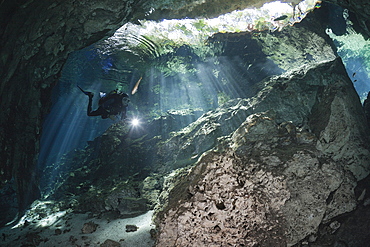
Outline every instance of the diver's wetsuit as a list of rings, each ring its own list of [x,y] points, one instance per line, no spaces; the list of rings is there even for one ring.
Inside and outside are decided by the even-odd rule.
[[[93,111],[92,110],[92,100],[93,96],[92,94],[88,95],[89,97],[89,101],[87,109],[87,115],[90,116],[100,116],[104,119],[105,119],[111,116],[115,116],[121,113],[121,119],[125,119],[126,117],[126,109],[128,101],[128,95],[124,93],[111,93],[106,96],[102,97],[99,101],[99,106],[97,110]],[[122,101],[123,97],[127,99],[125,105]]]

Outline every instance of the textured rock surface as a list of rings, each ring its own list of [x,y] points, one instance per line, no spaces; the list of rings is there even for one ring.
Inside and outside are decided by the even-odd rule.
[[[325,33],[325,29],[326,27],[322,20],[323,13],[319,13],[320,10],[308,14],[306,18],[302,22],[298,23],[293,26],[284,28],[281,32],[264,32],[253,34],[253,39],[257,41],[265,54],[283,70],[287,71],[295,67],[301,66],[305,64],[317,64],[326,61],[333,60],[336,56],[335,50],[333,43]]]
[[[122,245],[118,242],[113,240],[107,239],[108,240],[104,241],[105,242],[101,244],[100,247],[119,247]]]
[[[200,157],[198,161],[170,192],[167,210],[158,215],[160,231],[157,246],[185,246],[194,242],[198,245],[232,245],[291,246],[310,236],[314,236],[321,224],[333,223],[333,218],[356,209],[357,202],[353,191],[358,181],[369,174],[369,132],[359,99],[339,59],[308,70],[303,69],[271,80],[265,83],[266,87],[253,99],[236,101],[233,105],[208,114],[199,119],[188,134],[193,138],[199,138],[199,129],[209,129],[214,133],[221,133],[224,128],[239,124],[234,132],[231,127],[229,137],[221,138],[211,135],[204,135],[209,139],[207,143],[214,142],[217,148]],[[328,146],[336,150],[347,149],[350,145],[352,152],[332,152]],[[345,128],[333,128],[334,121]],[[326,139],[327,132],[335,138]],[[187,135],[181,135],[185,141]]]
[[[259,112],[273,111],[278,123],[290,121],[295,125],[302,128],[309,128],[320,140],[317,144],[317,148],[336,158],[348,160],[347,166],[359,179],[363,178],[368,171],[368,150],[360,147],[366,140],[367,127],[364,114],[358,98],[340,60],[336,59],[334,63],[328,63],[309,70],[305,67],[294,72],[287,73],[286,75],[263,82],[258,86],[263,87],[256,97],[248,99],[234,100],[221,107],[217,112],[209,112],[187,127],[176,134],[161,146],[159,152],[163,159],[162,163],[170,169],[194,162],[202,153],[215,145],[218,138],[232,133],[244,120],[248,115]],[[348,149],[350,145],[355,145],[356,154],[343,152],[334,153],[331,149],[340,150]],[[334,118],[342,123],[342,128],[336,133],[334,122],[329,121]],[[329,134],[337,133],[333,138],[325,139]],[[359,143],[347,141],[359,139]],[[351,160],[358,160],[355,165]],[[347,126],[357,126],[351,129]]]
[[[183,191],[174,191],[170,196],[174,200],[179,199],[177,195],[188,194],[188,198],[177,206],[171,207],[162,223],[157,246],[186,246],[193,242],[196,246],[216,246],[229,245],[234,246],[259,244],[279,246],[285,243],[284,235],[283,220],[279,211],[280,207],[289,196],[287,189],[282,179],[264,171],[257,169],[252,165],[246,170],[242,163],[235,160],[235,156],[231,153],[224,153],[216,154],[210,153],[201,159],[198,165],[187,179],[190,185],[179,189]],[[248,169],[254,169],[258,175],[248,174]],[[264,188],[255,187],[255,182],[264,184]]]
[[[98,225],[91,221],[89,222],[84,224],[81,230],[82,233],[85,234],[89,234],[95,232],[98,226]]]

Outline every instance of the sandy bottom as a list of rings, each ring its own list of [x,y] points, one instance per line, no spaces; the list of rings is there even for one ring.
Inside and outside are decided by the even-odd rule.
[[[154,241],[151,236],[151,229],[153,232],[152,218],[153,212],[151,211],[137,217],[124,219],[112,219],[108,216],[100,217],[93,217],[88,214],[77,214],[64,211],[49,215],[37,220],[33,219],[32,222],[24,221],[15,226],[8,226],[0,229],[0,246],[7,246],[11,247],[20,246],[24,247],[29,246],[51,247],[52,246],[94,246],[111,247],[115,246],[128,247],[149,247],[154,246]],[[134,228],[128,232],[125,230]]]

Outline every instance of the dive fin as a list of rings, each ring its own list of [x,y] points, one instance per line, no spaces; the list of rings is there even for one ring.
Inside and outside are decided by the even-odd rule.
[[[91,92],[84,91],[81,87],[77,85],[77,86],[83,93],[91,98],[95,95]]]
[[[77,85],[77,86],[85,95],[89,95],[89,92],[84,91],[81,87]]]

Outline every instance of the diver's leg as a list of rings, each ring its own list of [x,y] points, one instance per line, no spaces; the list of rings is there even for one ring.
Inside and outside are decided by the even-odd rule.
[[[89,94],[91,95],[87,95],[89,96],[89,100],[87,110],[87,115],[90,116],[92,116],[90,114],[92,110],[92,101],[93,95]]]
[[[92,101],[93,95],[91,92],[89,95],[88,93],[89,99],[87,110],[87,115],[90,116],[97,116],[102,115],[102,110],[101,112],[100,106],[96,111],[92,111]]]
[[[90,107],[90,112],[88,112],[88,116],[102,116],[103,120],[104,119],[108,117],[108,114],[104,108],[100,107],[97,110],[93,111],[92,112]]]

